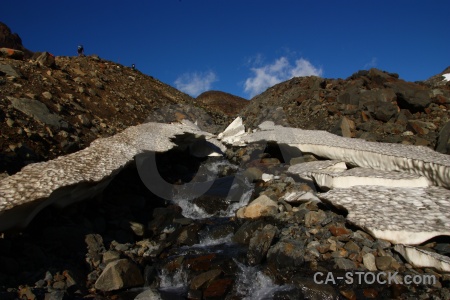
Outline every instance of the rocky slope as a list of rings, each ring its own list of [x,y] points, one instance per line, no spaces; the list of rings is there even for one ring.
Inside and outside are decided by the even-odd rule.
[[[245,108],[242,115],[245,119],[245,125],[254,128],[264,120],[272,120],[281,125],[306,129],[320,129],[348,137],[355,137],[373,141],[399,143],[428,146],[440,152],[450,154],[450,148],[448,144],[450,129],[450,83],[444,80],[443,76],[437,75],[426,81],[413,83],[401,80],[397,74],[372,69],[368,71],[360,71],[345,79],[327,79],[316,77],[299,77],[276,85],[251,100],[250,105]]]
[[[208,91],[201,94],[196,98],[196,102],[210,110],[215,111],[222,112],[229,116],[234,116],[240,113],[249,103],[249,101],[243,98],[227,93],[219,91]]]
[[[112,135],[130,126],[147,121],[171,122],[186,118],[196,121],[208,131],[217,132],[233,119],[228,110],[225,115],[217,106],[210,111],[197,104],[193,98],[159,81],[136,70],[94,56],[84,57],[53,57],[46,52],[28,61],[15,60],[7,58],[0,58],[0,119],[2,129],[0,138],[1,172],[14,173],[28,163],[51,159],[63,154],[67,154],[86,147],[93,139]]]

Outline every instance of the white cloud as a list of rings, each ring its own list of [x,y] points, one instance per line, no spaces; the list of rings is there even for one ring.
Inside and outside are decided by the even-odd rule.
[[[266,89],[276,84],[290,79],[294,77],[315,75],[316,76],[321,76],[323,72],[321,68],[316,68],[308,61],[302,58],[296,60],[294,65],[291,64],[287,58],[283,56],[277,59],[274,63],[258,67],[251,68],[254,76],[246,79],[244,86],[244,91],[252,97],[262,92]]]
[[[178,77],[175,81],[175,85],[177,89],[186,93],[194,97],[198,96],[199,94],[203,92],[211,89],[212,83],[218,80],[216,74],[211,71],[206,72],[202,72],[186,73]]]
[[[364,69],[367,69],[376,67],[377,63],[377,59],[376,57],[372,57],[371,61],[367,63],[364,65]]]

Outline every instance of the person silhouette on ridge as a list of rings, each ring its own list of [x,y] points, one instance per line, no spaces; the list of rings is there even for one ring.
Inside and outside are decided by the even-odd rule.
[[[78,45],[77,52],[79,57],[80,56],[84,56],[84,50],[83,45]]]

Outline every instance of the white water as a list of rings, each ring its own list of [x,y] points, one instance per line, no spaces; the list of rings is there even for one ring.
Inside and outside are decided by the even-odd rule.
[[[199,244],[194,245],[191,247],[203,247],[214,246],[222,244],[230,244],[232,241],[233,233],[230,233],[229,235],[216,239],[215,239],[210,236],[205,234],[206,235],[202,236],[200,234],[200,239]]]
[[[285,285],[281,286],[277,285],[273,282],[271,278],[266,275],[256,267],[250,267],[238,262],[237,260],[234,260],[238,267],[240,271],[237,278],[236,283],[236,288],[237,294],[241,296],[244,300],[253,300],[272,299],[274,295],[277,291],[285,291],[290,289],[290,287]]]
[[[163,268],[161,271],[160,278],[160,289],[163,290],[177,290],[186,288],[188,284],[188,275],[186,271],[185,271],[183,267],[179,268],[175,272],[171,274],[167,270]]]
[[[236,211],[240,208],[248,204],[253,192],[253,185],[248,182],[247,178],[227,177],[228,179],[222,177],[217,186],[216,184],[214,191],[217,193],[224,193],[223,198],[224,196],[223,202],[229,204],[227,209],[213,214],[208,213],[192,202],[192,196],[196,191],[196,186],[194,185],[187,184],[178,188],[177,194],[173,197],[173,201],[182,208],[182,215],[187,218],[198,219],[202,219],[214,217],[229,217],[234,216]],[[209,171],[205,173],[208,180],[212,180],[217,179],[217,174],[221,173],[220,169],[226,166],[231,168],[237,171],[238,167],[224,160],[222,161],[209,162],[204,165],[204,168]],[[227,192],[227,180],[233,180],[231,187]]]

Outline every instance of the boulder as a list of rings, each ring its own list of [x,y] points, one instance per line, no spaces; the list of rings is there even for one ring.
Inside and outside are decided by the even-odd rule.
[[[278,204],[267,196],[263,195],[256,199],[251,202],[248,206],[243,208],[238,211],[237,216],[241,218],[252,218],[250,219],[258,218],[264,216],[270,216],[276,214],[278,210]]]
[[[277,227],[271,225],[267,225],[261,230],[257,230],[254,234],[250,240],[249,247],[247,254],[248,264],[251,265],[255,265],[260,264],[265,257],[278,231]]]
[[[0,48],[0,57],[8,58],[13,59],[19,60],[23,60],[25,53],[22,51],[14,49],[6,48]]]
[[[296,269],[302,266],[304,262],[305,250],[305,246],[303,242],[296,240],[282,240],[270,248],[267,255],[267,260],[269,264],[273,267],[278,270],[287,269]]]
[[[0,76],[4,74],[4,75],[9,76],[16,78],[23,78],[23,75],[12,66],[7,64],[0,64]]]
[[[35,120],[44,124],[52,126],[59,129],[63,120],[59,115],[51,113],[45,104],[37,100],[23,98],[19,98],[7,97],[11,103],[14,108],[35,119]]]
[[[95,288],[104,292],[111,291],[143,285],[144,281],[142,275],[138,267],[133,263],[127,259],[121,259],[112,262],[107,265],[95,283]]]
[[[56,68],[56,63],[54,55],[53,55],[48,52],[37,52],[33,55],[32,59],[35,60],[38,65],[42,67],[46,67],[54,69]]]

